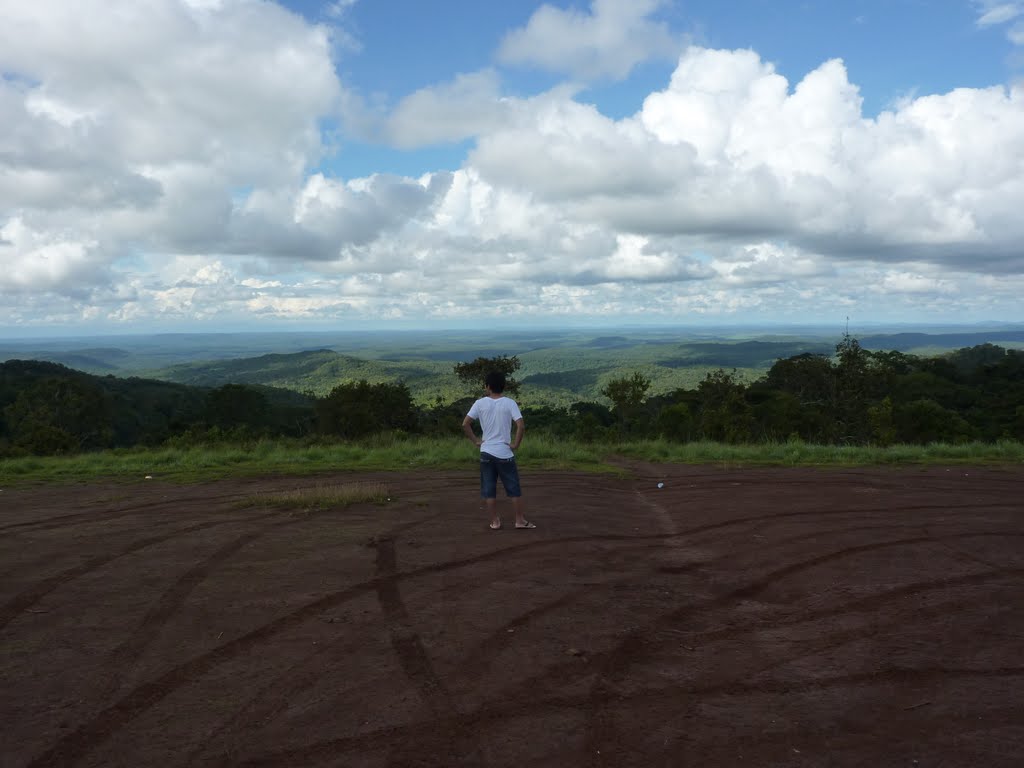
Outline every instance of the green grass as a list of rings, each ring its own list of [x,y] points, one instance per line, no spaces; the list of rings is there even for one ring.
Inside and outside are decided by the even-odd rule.
[[[19,483],[83,482],[100,479],[141,483],[147,479],[187,483],[226,478],[277,475],[309,476],[338,471],[395,471],[425,469],[473,469],[477,460],[477,449],[466,440],[457,438],[415,438],[383,437],[361,442],[306,444],[296,441],[260,441],[245,445],[170,447],[151,449],[112,450],[65,457],[27,457],[0,460],[0,488]],[[565,445],[538,435],[521,452],[520,463],[524,468],[615,470],[602,462],[607,450],[597,446]]]
[[[240,505],[245,507],[299,509],[307,510],[316,509],[343,508],[356,503],[365,502],[380,503],[391,500],[387,484],[380,482],[371,483],[357,482],[346,484],[319,484],[313,487],[273,493],[257,493],[245,499]]]
[[[615,452],[628,457],[662,463],[735,465],[742,466],[851,466],[973,464],[1024,464],[1024,443],[1013,441],[982,443],[876,446],[849,446],[817,445],[796,441],[751,445],[732,445],[703,441],[675,444],[660,439],[620,445]]]
[[[340,471],[473,470],[478,450],[465,439],[383,437],[356,443],[307,444],[294,441],[263,441],[242,445],[116,450],[62,457],[26,457],[0,460],[0,488],[23,484],[85,482],[99,480],[143,483],[147,479],[183,483],[229,478],[276,475],[310,476]],[[608,458],[618,456],[661,463],[705,464],[731,466],[855,466],[859,465],[1024,464],[1024,444],[1017,442],[915,445],[882,447],[813,445],[795,441],[763,445],[728,445],[708,442],[676,443],[658,440],[611,444],[586,444],[564,442],[542,435],[530,435],[518,454],[519,464],[526,470],[560,469],[599,472],[620,472]]]

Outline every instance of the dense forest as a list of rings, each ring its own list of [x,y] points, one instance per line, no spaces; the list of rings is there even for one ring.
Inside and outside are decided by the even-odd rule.
[[[523,407],[529,431],[547,431],[567,440],[611,442],[659,437],[675,441],[706,440],[750,443],[798,439],[819,444],[876,444],[1024,440],[1024,353],[988,343],[933,357],[864,349],[858,340],[846,335],[831,354],[806,352],[775,360],[764,375],[751,381],[726,368],[706,369],[697,384],[652,395],[652,377],[642,368],[605,380],[598,397],[579,400],[565,406]],[[0,456],[68,454],[99,449],[247,440],[256,438],[357,439],[380,433],[458,436],[462,417],[479,391],[483,371],[495,365],[511,377],[511,389],[527,402],[532,376],[516,381],[519,357],[499,355],[449,366],[447,371],[460,382],[462,395],[424,404],[403,381],[348,380],[321,394],[236,381],[212,386],[89,374],[53,362],[14,359],[0,364]],[[572,371],[551,371],[549,377],[572,377]]]

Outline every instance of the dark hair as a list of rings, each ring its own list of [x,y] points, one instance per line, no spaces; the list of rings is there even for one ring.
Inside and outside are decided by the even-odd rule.
[[[495,370],[487,374],[485,378],[485,384],[493,393],[498,394],[502,393],[506,385],[506,378],[503,372]]]

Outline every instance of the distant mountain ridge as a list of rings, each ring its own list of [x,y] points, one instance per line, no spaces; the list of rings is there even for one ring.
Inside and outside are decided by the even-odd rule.
[[[328,349],[321,349],[285,354],[269,354],[248,358],[197,362],[173,366],[152,372],[158,378],[188,385],[214,387],[230,383],[251,385],[258,384],[324,395],[340,383],[361,380],[376,383],[403,381],[413,390],[420,391],[437,389],[437,378],[448,376],[453,387],[456,381],[451,364],[424,360],[406,361],[370,360],[342,354]]]
[[[338,384],[360,380],[376,383],[404,382],[418,403],[450,402],[470,394],[453,374],[454,363],[503,354],[518,356],[522,364],[518,379],[525,385],[521,398],[530,405],[564,405],[581,400],[601,400],[601,390],[609,380],[641,371],[652,380],[651,395],[694,386],[710,371],[720,368],[735,369],[739,379],[750,381],[764,373],[777,360],[803,354],[831,355],[841,335],[800,337],[767,334],[757,338],[709,338],[710,333],[673,333],[672,329],[570,330],[545,332],[372,334],[246,334],[198,335],[193,349],[187,335],[120,338],[97,344],[95,339],[0,344],[0,359],[45,360],[99,376],[135,377],[212,388],[232,383],[325,395]],[[864,335],[857,338],[865,349],[931,354],[985,344],[1024,345],[1024,327],[1002,327],[931,333],[913,331]]]
[[[951,350],[976,346],[987,343],[998,344],[1008,342],[1024,343],[1024,329],[1018,330],[933,334],[909,332],[903,333],[861,336],[858,340],[863,348],[878,351],[897,351],[904,352],[915,349],[926,348],[947,348]]]

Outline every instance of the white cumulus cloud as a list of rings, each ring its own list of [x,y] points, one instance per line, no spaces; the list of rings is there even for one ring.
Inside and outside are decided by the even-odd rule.
[[[454,142],[484,134],[496,129],[507,119],[508,107],[500,92],[500,81],[493,69],[479,72],[459,75],[451,82],[418,90],[402,99],[388,117],[384,130],[391,143],[401,148],[410,148],[439,143]]]
[[[481,69],[405,95],[390,112],[373,115],[378,140],[400,149],[457,141],[472,143],[463,163],[415,176],[379,173],[344,179],[331,171],[322,123],[361,98],[339,84],[332,30],[269,2],[246,0],[84,0],[80,3],[0,1],[0,310],[15,323],[290,320],[527,318],[616,316],[650,320],[761,314],[798,320],[840,307],[888,316],[897,299],[902,312],[1018,315],[1024,265],[1024,86],[995,84],[907,98],[873,118],[864,116],[859,88],[840,59],[829,59],[790,82],[754,50],[679,49],[657,16],[661,3],[596,0],[584,11],[543,6],[502,44],[499,61],[549,68],[581,79],[622,77],[648,56],[673,51],[675,69],[628,117],[609,117],[573,83],[532,94],[508,95],[498,69]],[[1019,3],[979,4],[979,25],[1012,24]],[[327,16],[348,13],[351,1],[325,7]]]
[[[30,229],[58,229],[80,240],[102,242],[102,252],[111,259],[140,247],[181,248],[212,247],[231,237],[229,222],[234,190],[296,185],[324,151],[317,119],[337,108],[341,92],[330,56],[328,33],[273,4],[231,1],[186,3],[181,0],[85,0],[73,3],[0,0],[0,116],[5,127],[0,136],[0,222],[17,220]]]
[[[514,30],[505,37],[498,52],[498,59],[506,64],[533,66],[587,80],[598,78],[623,79],[637,65],[652,58],[670,56],[678,52],[680,45],[664,23],[650,18],[666,3],[662,0],[593,0],[589,12],[543,5],[531,17],[525,27]]]

